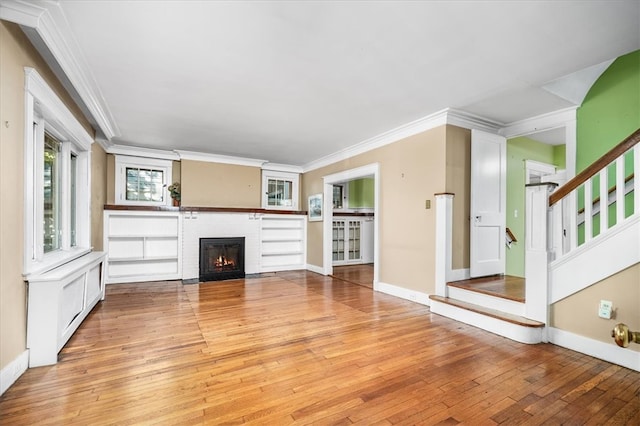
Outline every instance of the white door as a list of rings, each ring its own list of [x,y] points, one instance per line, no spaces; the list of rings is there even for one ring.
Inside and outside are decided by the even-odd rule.
[[[470,210],[471,214],[470,241],[470,277],[477,277],[505,273],[506,175],[506,139],[501,136],[472,129],[471,146],[471,203]]]

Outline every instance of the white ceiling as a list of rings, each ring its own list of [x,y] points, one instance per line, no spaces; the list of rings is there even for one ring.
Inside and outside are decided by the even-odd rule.
[[[571,106],[571,102],[541,88],[544,84],[640,48],[640,1],[524,1],[298,2],[130,1],[112,1],[63,1],[59,3],[71,34],[84,58],[78,61],[93,78],[118,132],[110,143],[168,150],[185,150],[262,159],[277,163],[303,165],[450,106],[505,124]]]

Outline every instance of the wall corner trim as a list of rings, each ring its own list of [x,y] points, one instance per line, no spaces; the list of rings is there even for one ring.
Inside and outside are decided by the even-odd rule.
[[[255,167],[261,168],[266,162],[266,160],[257,159],[233,156],[213,154],[181,150],[175,150],[175,151],[181,160],[189,160],[237,165]]]
[[[28,369],[29,351],[25,350],[3,368],[0,372],[0,396]]]
[[[34,30],[55,59],[75,89],[107,139],[111,139],[120,133],[101,92],[92,74],[88,70],[84,56],[75,39],[71,33],[59,2],[39,2],[34,4],[16,0],[3,0],[0,4],[0,18]]]

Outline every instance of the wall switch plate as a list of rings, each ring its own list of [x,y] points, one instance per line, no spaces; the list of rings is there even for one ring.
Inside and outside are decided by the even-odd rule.
[[[612,305],[612,301],[602,300],[600,302],[598,314],[599,317],[607,319],[611,319]]]
[[[425,209],[430,209],[431,207],[431,200],[426,200],[425,203]]]

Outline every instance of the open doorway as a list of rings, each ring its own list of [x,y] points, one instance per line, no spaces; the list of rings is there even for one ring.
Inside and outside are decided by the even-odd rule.
[[[323,210],[328,213],[323,216],[323,267],[325,275],[334,275],[334,265],[336,272],[348,277],[371,281],[371,287],[376,291],[378,280],[378,262],[379,250],[378,243],[379,227],[378,223],[379,189],[379,167],[377,163],[334,174],[324,177],[324,193]],[[359,182],[363,185],[371,185],[371,195],[373,199],[370,206],[363,207],[358,203],[359,207],[355,207],[353,201],[358,199],[354,194],[350,197],[347,191],[356,188],[353,184],[349,187],[349,182]],[[351,268],[339,269],[346,266]],[[349,201],[353,202],[349,208]]]

